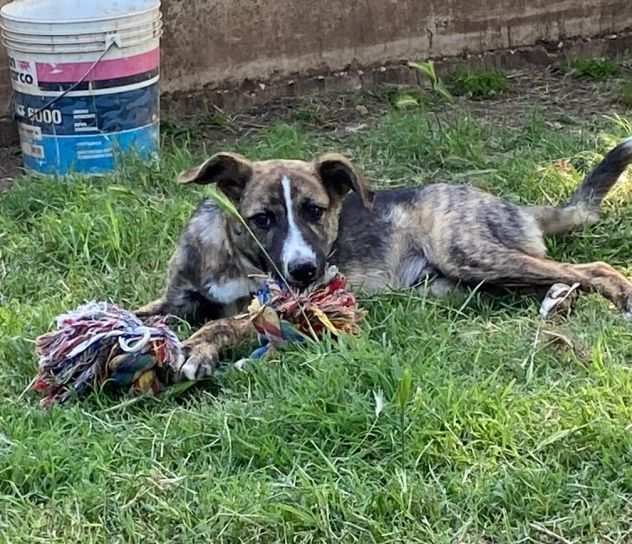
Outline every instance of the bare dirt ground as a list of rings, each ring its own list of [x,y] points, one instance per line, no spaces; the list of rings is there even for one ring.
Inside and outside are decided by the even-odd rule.
[[[604,115],[623,114],[631,110],[619,101],[619,90],[625,79],[616,78],[595,82],[576,78],[569,74],[565,74],[556,68],[551,68],[538,72],[533,69],[510,72],[511,92],[504,97],[491,101],[464,101],[464,107],[473,115],[499,125],[510,126],[521,126],[534,110],[543,113],[550,122],[562,122],[566,123],[585,122]]]
[[[19,148],[15,147],[0,147],[0,191],[8,189],[13,181],[21,172],[21,157]]]
[[[545,117],[545,122],[558,128],[565,125],[585,124],[602,116],[630,113],[631,108],[620,102],[620,89],[625,81],[630,81],[631,66],[623,65],[623,76],[600,81],[578,79],[554,66],[547,68],[532,67],[507,73],[510,84],[510,91],[494,99],[478,100],[456,97],[457,106],[430,100],[429,109],[438,116],[448,118],[466,113],[480,121],[501,127],[519,127],[524,125],[536,111]],[[294,99],[278,100],[265,107],[234,114],[217,111],[187,119],[180,119],[168,124],[173,131],[195,135],[191,143],[210,141],[230,145],[235,139],[254,134],[261,129],[278,122],[300,122],[306,129],[343,135],[360,129],[377,121],[387,109],[392,108],[392,98],[407,90],[394,87],[382,87],[374,91],[310,97],[298,100]]]

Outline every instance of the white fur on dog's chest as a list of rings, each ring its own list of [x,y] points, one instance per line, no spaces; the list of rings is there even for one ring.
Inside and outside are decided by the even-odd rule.
[[[248,296],[258,288],[253,281],[247,278],[234,278],[224,280],[210,281],[206,283],[207,296],[211,300],[217,303],[228,305]]]

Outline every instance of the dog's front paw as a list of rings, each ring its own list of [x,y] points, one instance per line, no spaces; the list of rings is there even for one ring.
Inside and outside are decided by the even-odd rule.
[[[217,366],[219,359],[219,355],[217,349],[211,344],[200,344],[186,345],[186,342],[184,346],[185,356],[184,362],[180,367],[177,376],[178,381],[188,380],[189,381],[197,381],[211,376]]]
[[[140,319],[144,319],[160,315],[164,315],[166,313],[167,307],[165,303],[161,298],[157,300],[152,302],[141,307],[137,308],[132,312]]]

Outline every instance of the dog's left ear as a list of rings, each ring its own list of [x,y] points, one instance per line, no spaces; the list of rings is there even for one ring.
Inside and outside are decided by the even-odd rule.
[[[369,209],[372,205],[374,196],[373,192],[368,189],[362,177],[347,158],[339,154],[334,153],[330,153],[322,156],[315,162],[316,170],[327,190],[334,197],[341,199],[351,190],[355,191],[360,197],[364,206]]]
[[[251,162],[244,157],[238,154],[225,152],[216,154],[198,166],[185,171],[180,174],[177,179],[178,183],[185,184],[189,184],[194,183],[203,185],[213,183],[217,185],[218,189],[228,196],[234,203],[238,202],[247,183],[252,178],[253,172],[253,167]]]

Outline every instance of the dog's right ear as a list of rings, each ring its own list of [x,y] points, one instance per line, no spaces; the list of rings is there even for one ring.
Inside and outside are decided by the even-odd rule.
[[[238,202],[246,185],[253,175],[253,167],[251,162],[241,155],[232,153],[217,153],[200,165],[185,171],[180,174],[177,179],[178,183],[185,184],[189,184],[193,183],[202,185],[215,183],[220,191],[230,198],[234,203]]]

